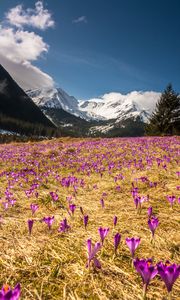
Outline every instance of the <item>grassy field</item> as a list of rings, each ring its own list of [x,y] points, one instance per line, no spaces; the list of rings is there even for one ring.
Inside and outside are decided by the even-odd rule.
[[[0,145],[0,194],[1,200],[0,237],[1,241],[0,254],[0,282],[1,286],[6,283],[13,287],[19,282],[21,286],[21,299],[70,299],[120,299],[129,300],[142,299],[142,279],[133,266],[131,255],[125,241],[126,238],[139,237],[141,241],[135,253],[135,257],[142,259],[152,258],[154,264],[168,260],[172,263],[180,263],[180,190],[178,159],[180,141],[178,137],[152,138],[80,139],[72,139],[68,138],[32,143]],[[101,264],[101,269],[95,268],[91,262],[90,268],[86,268],[87,260],[87,240],[91,239],[93,244],[100,241],[98,227],[109,228],[109,232],[96,256]],[[161,278],[158,274],[149,284],[147,292],[147,299],[155,300],[160,299],[168,299],[167,291]],[[151,205],[153,209],[153,213],[159,220],[153,241],[148,224],[148,217],[147,210]],[[172,299],[180,299],[180,280],[178,279],[173,286]],[[142,201],[141,208],[136,209],[132,193],[138,187],[138,195]],[[66,217],[70,229],[66,232],[58,232],[59,224]],[[118,231],[121,235],[121,241],[115,256],[113,238]],[[50,230],[42,218],[55,216]],[[83,215],[79,207],[89,218],[86,230],[83,223]],[[34,221],[31,235],[29,234],[27,222],[29,219]],[[33,215],[30,207],[31,203],[38,204],[39,208]],[[166,196],[176,196],[172,208]],[[70,209],[71,203],[76,205],[73,216]],[[113,216],[117,216],[117,225],[113,226]],[[52,198],[50,191],[55,193]]]

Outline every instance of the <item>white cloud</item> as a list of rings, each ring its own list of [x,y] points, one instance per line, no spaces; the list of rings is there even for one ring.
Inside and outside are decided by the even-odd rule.
[[[78,18],[73,20],[72,23],[87,23],[87,17],[85,16],[82,16],[78,17]]]
[[[6,15],[6,17],[9,23],[19,28],[21,28],[24,26],[30,26],[38,28],[43,30],[54,26],[54,21],[50,13],[47,9],[44,9],[42,1],[37,1],[35,4],[35,8],[33,9],[27,8],[29,9],[24,10],[22,5],[18,5],[10,10]]]
[[[45,73],[35,66],[33,66],[30,62],[26,61],[20,63],[18,62],[13,61],[0,54],[0,62],[3,66],[10,74],[13,78],[24,90],[40,88],[45,87],[52,87],[54,84],[53,80],[49,75]]]
[[[24,31],[22,30],[18,30],[16,31],[11,28],[4,28],[0,30],[0,54],[5,56],[9,59],[15,62],[30,61],[38,60],[37,59],[43,52],[47,52],[48,50],[48,45],[43,41],[42,37],[41,37],[33,32]]]
[[[7,16],[10,23],[19,27],[16,29],[10,25],[6,27],[3,22],[0,28],[0,62],[3,66],[17,82],[23,89],[38,88],[54,85],[53,79],[47,74],[42,71],[31,63],[42,57],[42,55],[48,52],[49,47],[47,43],[45,43],[42,37],[34,32],[31,32],[23,29],[22,25],[31,25],[31,22],[33,22],[33,26],[43,29],[50,27],[52,20],[47,17],[49,11],[43,10],[42,1],[37,1],[35,10],[29,9],[23,11],[21,5],[11,9]],[[40,21],[40,15],[42,18]]]

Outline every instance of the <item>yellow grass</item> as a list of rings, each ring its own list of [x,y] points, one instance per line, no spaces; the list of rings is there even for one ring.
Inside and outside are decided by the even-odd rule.
[[[166,151],[158,142],[151,142],[148,151],[142,144],[144,151],[136,149],[141,145],[140,141],[131,143],[131,139],[101,140],[92,140],[96,145],[89,146],[91,140],[62,139],[37,143],[2,145],[0,147],[1,154],[10,150],[14,152],[14,158],[0,160],[1,172],[12,170],[16,173],[25,168],[31,168],[37,171],[39,178],[46,179],[41,174],[49,169],[57,173],[60,178],[70,176],[73,170],[75,177],[85,180],[85,188],[79,187],[73,201],[77,207],[73,218],[67,212],[68,207],[66,197],[73,194],[73,188],[64,188],[55,178],[54,174],[49,175],[47,185],[44,180],[38,189],[39,195],[38,200],[33,195],[29,200],[25,194],[24,190],[29,189],[35,177],[28,174],[29,182],[25,183],[21,178],[14,185],[12,190],[17,201],[14,207],[9,207],[6,211],[1,204],[1,215],[3,219],[3,223],[0,229],[0,284],[7,283],[13,286],[19,281],[22,289],[22,299],[65,299],[69,300],[90,299],[95,300],[118,299],[131,300],[142,299],[142,282],[138,273],[132,268],[130,252],[125,243],[125,237],[141,237],[141,242],[136,252],[137,258],[154,258],[154,263],[167,260],[180,264],[180,206],[176,200],[173,210],[166,199],[166,195],[180,196],[176,187],[180,184],[176,174],[178,170],[177,159],[178,138],[170,139],[164,138],[164,142],[168,144],[175,152]],[[86,243],[88,238],[92,238],[93,243],[99,241],[98,227],[109,227],[110,231],[98,256],[102,266],[102,270],[86,269],[87,254]],[[137,213],[131,193],[132,183],[141,176],[147,176],[150,181],[159,183],[156,188],[150,188],[148,184],[138,181],[140,195],[149,195],[149,202],[143,203],[141,213]],[[92,170],[89,177],[81,171],[77,173],[77,167],[81,164],[80,159],[89,163],[99,160],[103,153],[109,157],[102,162],[106,169],[101,178],[99,173]],[[167,292],[161,279],[157,276],[148,286],[147,300],[167,299]],[[142,170],[124,166],[120,169],[114,168],[110,175],[107,170],[107,165],[111,162],[122,164],[123,160],[127,161],[135,159],[142,159],[145,166]],[[151,234],[147,224],[147,209],[151,205],[160,222],[155,234],[155,240],[151,244]],[[149,156],[164,158],[163,155],[171,156],[171,162],[167,164],[167,171],[162,168],[158,168],[155,160],[151,168],[146,168],[146,159],[149,151]],[[70,233],[62,234],[58,232],[59,223],[66,217],[71,227]],[[6,202],[4,193],[8,183],[8,178],[3,175],[0,179],[1,202]],[[122,237],[116,258],[114,256],[113,237],[118,231]],[[40,222],[43,216],[56,216],[50,232],[45,223]],[[89,217],[89,222],[86,231],[83,225],[82,216],[79,210],[80,205]],[[179,299],[180,293],[180,280],[177,280],[173,288],[173,299]],[[56,203],[50,202],[49,191],[57,191],[60,200]],[[38,203],[40,207],[33,218],[29,207],[30,203]],[[27,221],[30,217],[35,220],[31,237],[28,233]],[[28,153],[24,163],[16,160],[23,152]],[[101,208],[100,201],[103,192],[107,192],[107,197],[104,197],[105,209]],[[61,165],[60,162],[72,160],[73,168]],[[116,184],[113,177],[120,173],[124,176],[124,180],[119,180]],[[35,166],[30,164],[30,160],[36,160],[42,163],[39,169]],[[115,214],[118,218],[117,226],[113,230],[113,218]],[[85,143],[81,148],[81,152],[75,152],[81,142]],[[119,193],[115,188],[118,184],[122,188]],[[22,180],[23,188],[18,187]],[[137,150],[134,157],[133,148]],[[92,187],[97,183],[97,189]],[[53,170],[53,165],[58,167]],[[116,157],[116,153],[121,155]]]

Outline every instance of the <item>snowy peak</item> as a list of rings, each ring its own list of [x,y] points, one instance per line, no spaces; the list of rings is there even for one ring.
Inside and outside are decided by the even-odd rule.
[[[66,92],[59,88],[42,88],[44,89],[39,89],[31,90],[27,91],[28,94],[32,99],[35,103],[37,105],[42,109],[48,109],[46,108],[52,109],[50,108],[57,109],[62,109],[67,112],[68,112],[73,115],[80,117],[85,118],[83,113],[79,111],[78,104],[78,102],[76,98],[72,96],[69,96]]]
[[[103,120],[116,119],[135,118],[140,117],[142,121],[146,122],[149,116],[152,112],[154,108],[156,103],[160,96],[160,93],[152,92],[153,91],[147,92],[140,92],[134,91],[128,94],[114,93],[110,93],[106,94],[99,98],[92,99],[81,101],[79,101],[79,109],[84,112],[86,112],[87,116],[92,119],[99,119]]]
[[[127,94],[115,93],[116,92],[107,93],[100,97],[87,100],[77,100],[74,96],[69,96],[66,92],[59,88],[42,88],[44,89],[39,89],[27,91],[28,94],[33,100],[42,110],[53,109],[62,109],[72,115],[79,117],[88,121],[100,121],[98,120],[105,121],[113,119],[119,121],[131,118],[135,119],[139,116],[142,122],[147,122],[149,116],[154,109],[156,103],[160,96],[160,94],[152,91],[144,92],[134,91]]]

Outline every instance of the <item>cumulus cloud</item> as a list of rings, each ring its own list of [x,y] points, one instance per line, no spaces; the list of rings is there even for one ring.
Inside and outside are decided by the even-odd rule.
[[[24,10],[22,5],[18,5],[10,10],[6,15],[7,20],[10,24],[15,26],[19,28],[21,28],[24,26],[30,26],[38,28],[43,30],[54,26],[54,21],[50,13],[47,9],[44,9],[42,1],[39,1],[35,3],[35,7],[34,9],[28,8]]]
[[[42,37],[34,32],[31,32],[23,29],[23,25],[31,25],[31,22],[34,22],[34,26],[43,29],[50,27],[50,23],[51,19],[45,18],[43,19],[42,13],[47,16],[48,11],[43,9],[42,2],[38,1],[35,5],[35,10],[28,9],[24,12],[21,6],[16,7],[11,9],[7,15],[8,20],[12,25],[5,26],[3,22],[0,28],[0,62],[4,67],[11,75],[23,89],[40,88],[46,86],[53,86],[54,84],[53,79],[47,74],[42,71],[37,67],[33,65],[33,62],[40,58],[44,54],[48,52],[49,47],[47,43],[45,43]],[[42,17],[42,21],[38,21],[38,16]],[[13,16],[20,16],[18,17],[13,20]],[[15,29],[14,25],[19,28]]]
[[[0,54],[2,55],[6,55],[6,57],[15,62],[30,61],[38,60],[37,59],[43,52],[47,52],[48,50],[48,45],[43,41],[42,37],[41,37],[33,32],[31,32],[20,30],[15,31],[14,29],[10,28],[4,28],[0,30]]]
[[[87,17],[85,16],[82,16],[78,17],[78,18],[73,20],[72,23],[87,23]]]

